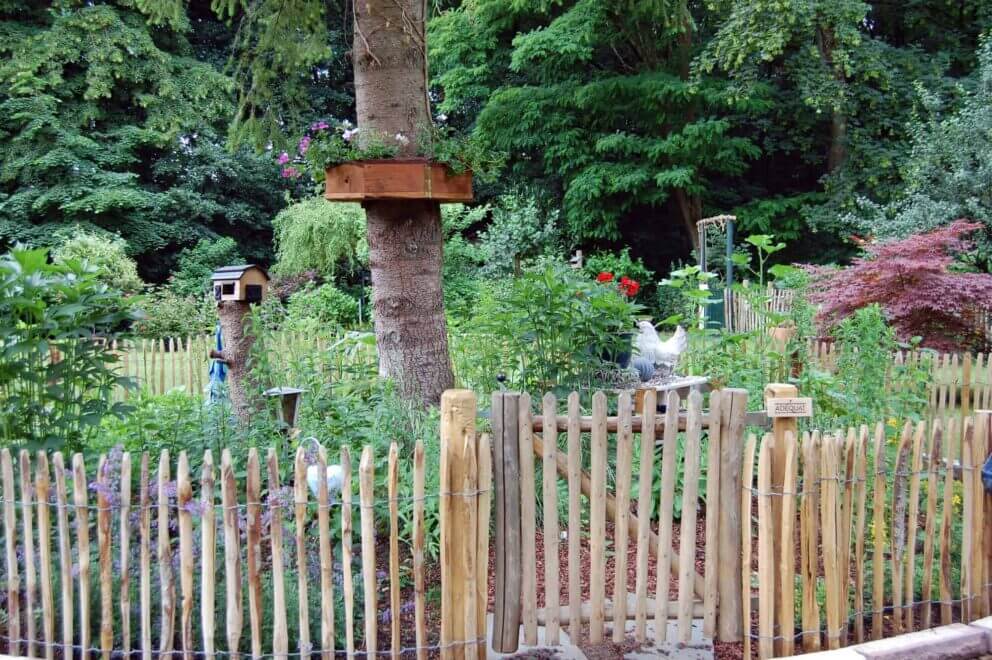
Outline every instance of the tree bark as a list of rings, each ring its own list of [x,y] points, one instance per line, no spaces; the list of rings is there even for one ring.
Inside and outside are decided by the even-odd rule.
[[[245,332],[245,321],[250,309],[249,303],[237,301],[223,301],[218,303],[218,313],[221,326],[223,350],[218,356],[215,351],[211,352],[211,357],[218,357],[224,361],[228,367],[227,378],[228,393],[233,410],[240,422],[247,423],[250,419],[257,396],[251,396],[252,387],[247,363],[254,341],[254,336]]]
[[[442,295],[441,264],[443,245],[439,204],[426,200],[406,201],[370,201],[365,203],[374,301],[375,328],[381,375],[395,379],[402,397],[436,405],[443,391],[453,386]],[[427,92],[425,4],[422,0],[369,0],[354,3],[353,61],[358,125],[362,132],[392,141],[398,133],[409,141],[399,143],[402,155],[415,155],[420,133],[427,129],[431,121]]]
[[[699,250],[700,246],[697,225],[702,217],[701,200],[698,195],[691,195],[687,193],[682,189],[676,188],[673,193],[679,209],[681,219],[684,227],[689,237],[694,250]]]

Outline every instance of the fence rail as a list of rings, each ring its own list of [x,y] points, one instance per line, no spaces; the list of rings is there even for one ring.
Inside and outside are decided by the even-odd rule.
[[[440,490],[425,494],[425,454],[419,441],[413,451],[411,497],[399,496],[398,445],[389,445],[385,493],[375,491],[376,454],[366,445],[356,466],[346,446],[340,450],[341,493],[330,492],[325,475],[328,458],[323,446],[311,455],[301,447],[293,459],[290,484],[281,484],[278,452],[271,448],[264,457],[253,447],[242,464],[225,448],[218,467],[208,450],[195,474],[186,451],[174,461],[166,450],[155,460],[148,455],[101,456],[94,476],[77,453],[68,467],[62,454],[0,451],[5,567],[0,606],[7,620],[0,627],[0,647],[9,655],[54,658],[122,655],[203,657],[331,657],[343,650],[349,657],[437,652],[444,658],[484,657],[485,554],[475,555],[488,547],[491,466],[488,436],[476,442],[474,394],[458,391],[445,393]],[[438,497],[441,526],[443,608],[439,639],[429,637],[425,603],[425,500]],[[401,632],[401,539],[410,549],[416,643],[404,647]],[[388,579],[380,580],[378,535],[388,537]],[[382,611],[390,612],[388,644],[376,639]],[[412,536],[400,538],[400,507],[412,518]],[[358,512],[360,556],[352,556],[353,515]],[[356,611],[355,562],[359,571],[361,617]],[[376,601],[384,585],[389,599],[385,608]],[[357,467],[358,494],[353,493],[352,468]],[[334,540],[340,539],[341,557],[333,557]],[[316,469],[312,484],[308,484],[308,469]],[[386,520],[375,518],[385,508]]]
[[[958,620],[968,622],[989,615],[992,590],[992,497],[984,491],[979,470],[990,452],[989,413],[966,418],[962,429],[952,420],[904,424],[894,447],[887,443],[885,423],[835,432],[804,433],[799,443],[795,435],[750,437],[745,448],[742,500],[744,565],[742,584],[746,621],[756,624],[745,640],[745,657],[749,657],[752,643],[762,658],[836,648],[882,636],[924,629]],[[749,604],[756,591],[758,609],[753,619]]]

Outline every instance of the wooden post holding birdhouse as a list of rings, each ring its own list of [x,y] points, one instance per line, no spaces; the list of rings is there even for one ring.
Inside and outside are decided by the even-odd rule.
[[[225,266],[214,271],[211,277],[213,288],[214,297],[217,302],[228,301],[245,302],[251,304],[261,303],[267,292],[269,277],[265,270],[256,265],[250,264],[231,266]]]

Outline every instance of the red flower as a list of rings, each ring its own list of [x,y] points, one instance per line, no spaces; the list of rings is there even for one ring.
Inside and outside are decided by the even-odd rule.
[[[628,297],[632,297],[636,295],[640,288],[640,283],[625,276],[621,280],[619,286],[621,293]]]
[[[597,281],[601,283],[610,282],[614,280],[614,275],[609,272],[600,272],[597,276]]]

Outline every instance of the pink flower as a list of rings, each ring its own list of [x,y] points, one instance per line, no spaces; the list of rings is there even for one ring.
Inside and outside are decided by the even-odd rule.
[[[342,134],[342,139],[347,142],[351,140],[358,132],[357,128],[351,129],[345,130]]]
[[[311,142],[311,138],[309,136],[305,136],[299,141],[298,148],[300,154],[305,154]]]
[[[329,128],[329,124],[323,121],[319,121],[312,124],[310,128],[311,131],[321,131],[325,130]]]
[[[287,167],[282,169],[281,176],[284,178],[294,178],[299,175],[298,170],[294,167]]]
[[[284,151],[280,153],[277,159],[277,164],[284,165],[289,162],[290,158],[287,152]]]

